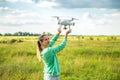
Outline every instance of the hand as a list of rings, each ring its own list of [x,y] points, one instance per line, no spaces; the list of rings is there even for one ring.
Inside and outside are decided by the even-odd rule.
[[[71,33],[72,30],[70,28],[66,33],[65,38],[67,41],[68,34]]]
[[[72,30],[70,29],[65,33],[68,34],[72,32]]]
[[[58,28],[58,33],[61,33],[61,28],[62,27]]]
[[[59,36],[61,32],[61,27],[59,27],[58,30],[57,36]]]

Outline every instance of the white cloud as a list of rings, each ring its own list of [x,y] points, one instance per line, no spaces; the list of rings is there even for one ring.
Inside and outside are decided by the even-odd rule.
[[[49,1],[41,1],[41,2],[37,4],[37,6],[42,7],[52,8],[53,7],[58,7],[60,5],[58,3],[51,1],[53,2]]]
[[[0,11],[9,11],[10,9],[11,8],[5,7],[0,7]]]
[[[45,15],[43,15],[37,12],[31,12],[27,11],[29,12],[22,10],[16,10],[18,9],[12,10],[11,8],[11,12],[10,10],[9,15],[8,13],[5,15],[0,15],[0,24],[3,25],[7,26],[7,25],[15,27],[14,26],[28,25],[37,24],[43,24],[51,22],[50,21],[50,17]]]
[[[92,18],[92,17],[89,12],[85,12],[85,14],[84,12],[82,18],[84,19],[88,19]]]
[[[29,11],[28,9],[29,7],[27,6],[23,9],[18,8],[15,6],[14,8],[10,7],[0,7],[0,32],[11,32],[15,31],[15,32],[19,30],[20,31],[24,30],[23,31],[39,32],[49,32],[54,33],[54,30],[56,30],[58,25],[57,26],[57,21],[55,18],[53,22],[51,19],[52,19],[51,16],[65,16],[64,18],[68,16],[78,18],[80,17],[79,21],[74,21],[76,22],[75,26],[71,26],[72,30],[73,30],[71,34],[91,35],[104,34],[116,34],[120,33],[119,29],[120,31],[119,25],[120,27],[120,15],[119,11],[116,10],[106,9],[103,8],[103,9],[83,9],[79,8],[75,9],[66,9],[60,8],[59,10],[55,9],[49,9],[47,8],[56,7],[60,5],[53,1],[50,2],[45,0],[41,0],[43,1],[38,2],[35,4],[30,5],[31,7]],[[41,7],[39,7],[35,5],[39,5]],[[42,7],[48,7],[46,8],[40,8]],[[22,0],[20,0],[18,1],[24,1]],[[28,0],[28,2],[30,1],[32,0]],[[14,4],[18,4],[20,3],[16,3]],[[26,1],[27,3],[27,0],[23,0]],[[63,30],[64,32],[66,31],[64,30]],[[25,7],[25,4],[24,5]],[[6,30],[7,29],[9,30]]]
[[[96,24],[99,25],[105,25],[107,22],[108,21],[104,18],[96,20]]]
[[[5,0],[11,2],[16,2],[20,0],[18,0]]]
[[[118,12],[119,13],[114,13],[108,14],[110,13],[106,14],[103,14],[102,17],[96,20],[96,23],[99,24],[104,25],[102,24],[109,25],[118,24],[120,27],[120,13]]]
[[[21,2],[33,3],[33,1],[31,0],[21,0]]]
[[[14,9],[16,10],[13,10],[9,13],[14,14],[20,14],[28,12],[24,10]]]
[[[15,3],[13,2],[24,2],[29,3],[33,3],[33,1],[31,0],[7,0],[7,1]]]
[[[84,14],[83,12],[82,21],[84,24],[83,25],[87,27],[90,26],[91,26],[91,28],[96,25],[94,22],[94,20],[90,14],[89,12],[85,12]]]

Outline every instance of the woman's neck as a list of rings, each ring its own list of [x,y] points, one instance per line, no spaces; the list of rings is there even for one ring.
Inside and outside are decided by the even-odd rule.
[[[41,46],[42,49],[44,49],[48,47],[49,46]]]

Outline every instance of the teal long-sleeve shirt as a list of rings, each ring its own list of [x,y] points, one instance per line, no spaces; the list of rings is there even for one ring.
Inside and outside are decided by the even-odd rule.
[[[57,56],[57,53],[62,50],[63,50],[63,49],[66,45],[67,40],[65,38],[62,42],[62,43],[54,47],[52,47],[55,42],[57,41],[58,37],[59,36],[54,36],[50,42],[49,46],[43,50],[41,54],[42,54],[42,58],[44,63],[44,73],[45,75],[56,76],[60,75],[60,68]]]

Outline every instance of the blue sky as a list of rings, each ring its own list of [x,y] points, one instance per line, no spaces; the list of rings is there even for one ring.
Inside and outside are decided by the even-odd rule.
[[[60,16],[60,18],[69,18],[73,17],[79,19],[78,21],[75,21],[75,26],[71,26],[72,30],[72,33],[70,34],[85,35],[120,35],[120,0],[0,0],[0,33],[12,33],[20,31],[27,32],[37,33],[48,32],[55,34],[58,27],[56,19],[52,18],[52,16]],[[65,30],[63,30],[62,34],[64,34]]]

